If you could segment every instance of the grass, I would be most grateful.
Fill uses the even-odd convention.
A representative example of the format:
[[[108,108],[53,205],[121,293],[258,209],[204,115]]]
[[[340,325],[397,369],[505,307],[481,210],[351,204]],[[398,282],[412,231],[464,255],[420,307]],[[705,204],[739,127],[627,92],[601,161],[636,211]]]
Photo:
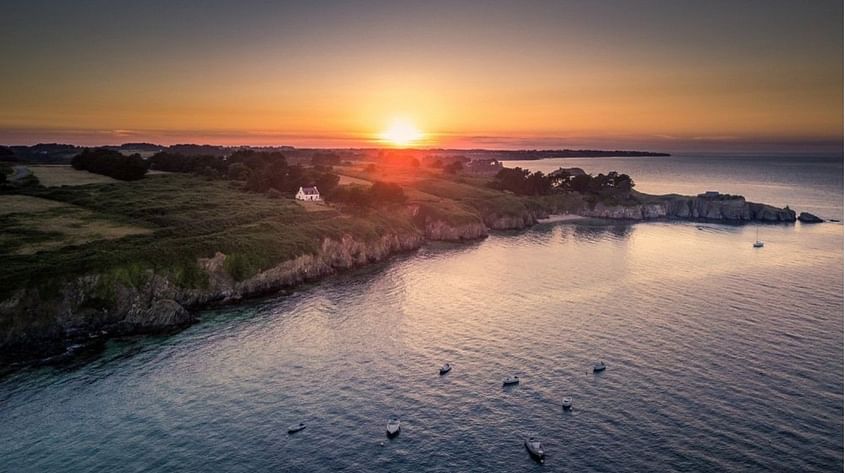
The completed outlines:
[[[119,182],[111,177],[74,169],[68,165],[42,165],[40,166],[27,166],[37,178],[41,184],[46,187],[63,186],[73,186],[90,184],[109,183]]]
[[[0,219],[0,258],[13,254],[32,254],[42,251],[65,246],[78,245],[97,240],[121,238],[130,235],[150,233],[150,229],[138,226],[124,224],[103,218],[91,211],[72,205],[40,198],[20,195],[0,195],[0,213],[4,218]]]
[[[300,201],[298,200],[295,202],[305,210],[309,212],[318,212],[333,211],[332,207],[331,207],[323,201]]]
[[[289,259],[317,252],[323,239],[350,235],[360,240],[373,240],[385,234],[420,232],[405,209],[380,209],[360,214],[342,214],[327,205],[311,208],[293,200],[243,192],[238,184],[180,174],[150,175],[138,181],[123,182],[112,181],[69,186],[20,188],[18,195],[0,195],[0,207],[7,213],[0,221],[0,299],[20,287],[54,288],[59,281],[86,274],[100,274],[129,285],[141,285],[150,272],[165,274],[184,287],[206,287],[207,274],[198,267],[198,259],[212,257],[217,251],[228,255],[223,268],[240,281]],[[521,197],[487,188],[483,179],[468,180],[420,169],[379,170],[379,176],[392,176],[404,185],[410,204],[419,205],[428,216],[453,224],[480,223],[487,216],[523,216],[526,211],[562,212],[583,203],[569,196]],[[366,173],[349,169],[355,179],[374,179]]]
[[[243,281],[264,270],[300,256],[316,253],[325,238],[339,239],[347,234],[360,241],[372,241],[390,234],[419,236],[419,223],[403,204],[347,214],[326,205],[304,205],[294,200],[244,192],[240,184],[179,174],[150,175],[138,181],[120,182],[106,178],[105,182],[47,187],[33,186],[21,187],[0,197],[0,302],[21,288],[30,288],[25,297],[40,300],[39,313],[16,313],[0,319],[0,334],[46,331],[55,326],[56,302],[63,282],[85,275],[99,275],[97,286],[86,298],[87,309],[106,310],[115,303],[118,285],[141,288],[154,275],[162,275],[183,288],[203,288],[209,286],[208,274],[197,264],[199,259],[213,257],[218,251],[227,255],[223,269],[237,281]],[[410,205],[418,205],[423,215],[455,225],[483,223],[485,216],[524,216],[527,211],[561,212],[584,202],[571,196],[521,197],[487,188],[485,179],[464,179],[426,170],[382,169],[372,174],[348,168],[351,183],[381,179],[402,183]]]
[[[38,285],[45,281],[92,273],[107,274],[137,273],[141,269],[168,274],[184,287],[203,287],[207,282],[197,263],[197,258],[210,257],[218,251],[228,254],[232,261],[226,264],[234,277],[241,280],[288,259],[315,252],[323,238],[349,234],[361,239],[374,239],[389,231],[414,231],[409,222],[399,214],[384,213],[357,217],[346,217],[331,209],[319,212],[309,212],[290,199],[272,199],[260,194],[246,193],[224,181],[213,181],[182,175],[148,176],[140,181],[61,187],[27,189],[29,196],[12,196],[33,206],[36,201],[45,208],[38,219],[18,212],[4,221],[0,273],[0,297],[18,287]],[[73,233],[85,228],[96,228],[105,233],[122,228],[126,234],[114,239],[103,235],[97,240],[71,239],[65,231],[56,231],[58,226],[74,228]],[[20,251],[24,245],[36,245],[41,252]],[[144,232],[125,232],[129,227],[148,229]],[[72,218],[81,225],[76,228],[69,224]]]
[[[23,195],[0,195],[0,216],[16,213],[22,213],[37,212],[59,207],[66,207],[63,203],[40,198]]]

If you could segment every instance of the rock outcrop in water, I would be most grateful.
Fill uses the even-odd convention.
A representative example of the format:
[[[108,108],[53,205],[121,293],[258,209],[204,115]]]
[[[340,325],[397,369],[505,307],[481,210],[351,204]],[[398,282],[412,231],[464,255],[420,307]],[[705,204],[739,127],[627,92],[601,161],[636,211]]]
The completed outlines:
[[[733,223],[754,221],[759,222],[792,222],[796,220],[795,212],[787,207],[780,209],[769,205],[745,201],[743,196],[733,196],[721,195],[713,197],[703,195],[692,197],[676,195],[649,197],[649,202],[632,205],[607,205],[598,203],[591,207],[587,206],[579,213],[584,216],[599,218],[633,220],[673,219],[722,221]]]
[[[804,223],[822,223],[824,220],[813,214],[806,212],[801,212],[799,216],[798,215],[798,220]]]

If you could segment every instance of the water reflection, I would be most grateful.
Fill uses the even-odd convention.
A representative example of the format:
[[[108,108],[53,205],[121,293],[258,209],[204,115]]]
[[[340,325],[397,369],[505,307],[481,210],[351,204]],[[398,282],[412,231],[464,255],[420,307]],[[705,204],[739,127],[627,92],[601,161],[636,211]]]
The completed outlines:
[[[842,465],[842,226],[768,227],[765,251],[753,251],[754,228],[668,222],[631,225],[545,224],[524,232],[498,233],[472,245],[432,245],[386,263],[342,274],[287,294],[203,314],[202,322],[174,335],[111,342],[101,359],[66,371],[45,368],[0,381],[0,457],[9,471],[140,469],[158,458],[153,469],[240,470],[332,471],[337,470],[503,471],[533,467],[520,440],[531,431],[541,435],[549,453],[546,467],[581,471],[734,470],[825,471]],[[383,445],[385,420],[394,413],[402,418],[402,435]],[[559,403],[564,395],[573,397],[578,414],[564,414]],[[287,437],[286,426],[303,420],[310,426],[299,435]],[[608,371],[595,376],[589,370],[598,358],[608,362]],[[516,372],[520,386],[505,390],[501,379]],[[439,376],[437,369],[446,361],[454,366],[448,376]]]

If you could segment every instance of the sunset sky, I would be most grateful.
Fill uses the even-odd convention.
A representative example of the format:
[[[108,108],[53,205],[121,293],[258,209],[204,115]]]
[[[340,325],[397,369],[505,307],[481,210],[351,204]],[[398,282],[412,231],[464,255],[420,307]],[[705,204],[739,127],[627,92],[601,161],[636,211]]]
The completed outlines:
[[[311,1],[306,4],[265,1],[31,1],[0,4],[0,143],[21,144],[54,141],[93,145],[134,141],[346,147],[377,146],[384,130],[397,120],[411,122],[424,133],[417,146],[511,148],[589,147],[664,150],[729,149],[842,149],[843,1],[744,1],[740,2],[602,1],[494,2]]]

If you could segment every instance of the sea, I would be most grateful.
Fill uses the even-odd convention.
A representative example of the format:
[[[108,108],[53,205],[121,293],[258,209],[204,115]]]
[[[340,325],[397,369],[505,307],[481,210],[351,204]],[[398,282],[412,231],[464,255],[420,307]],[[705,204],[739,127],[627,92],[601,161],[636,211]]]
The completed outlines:
[[[482,241],[457,244],[438,243],[277,295],[200,313],[200,322],[173,334],[122,338],[62,363],[19,369],[0,378],[0,472],[371,472],[490,472],[561,471],[594,472],[825,472],[843,469],[843,228],[840,222],[813,224],[728,225],[700,222],[647,222],[567,221],[540,224],[524,231],[496,232]],[[591,174],[615,170],[629,174],[642,192],[692,194],[714,190],[842,221],[843,156],[689,154],[670,157],[573,158],[505,163],[546,172],[562,167],[580,167]],[[530,434],[541,440],[547,453],[543,465],[530,457],[522,442]],[[384,426],[391,415],[402,419],[399,436],[387,438]],[[519,385],[503,388],[503,377],[519,375]],[[305,422],[305,430],[288,435],[288,425]],[[454,369],[442,377],[437,370],[447,361]],[[606,371],[593,374],[594,362],[605,361]],[[572,410],[561,409],[562,397],[572,398]],[[751,247],[758,234],[765,248]]]

